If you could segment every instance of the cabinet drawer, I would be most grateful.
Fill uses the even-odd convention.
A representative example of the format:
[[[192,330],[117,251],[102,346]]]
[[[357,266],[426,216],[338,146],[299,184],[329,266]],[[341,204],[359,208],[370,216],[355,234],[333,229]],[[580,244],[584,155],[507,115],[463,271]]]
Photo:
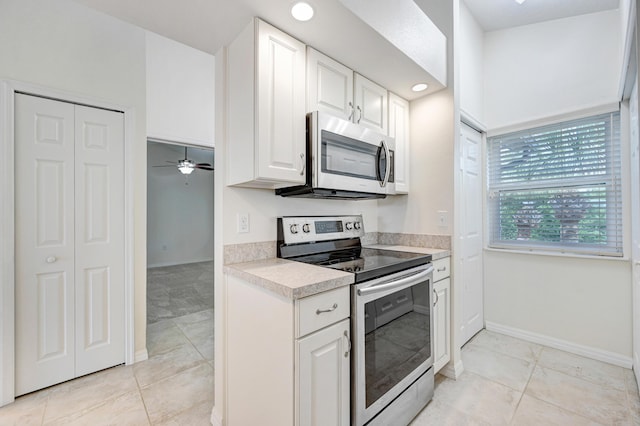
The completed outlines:
[[[433,281],[436,282],[450,276],[450,257],[446,257],[433,261],[434,270],[433,277]]]
[[[298,300],[297,305],[296,320],[296,337],[301,337],[341,320],[349,317],[350,313],[350,286],[345,286],[340,288],[325,292]]]

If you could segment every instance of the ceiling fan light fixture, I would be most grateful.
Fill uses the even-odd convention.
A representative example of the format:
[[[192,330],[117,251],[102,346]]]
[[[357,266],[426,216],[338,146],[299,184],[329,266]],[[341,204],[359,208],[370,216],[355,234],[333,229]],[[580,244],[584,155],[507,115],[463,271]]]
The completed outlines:
[[[514,0],[519,4],[523,4],[526,0]]]
[[[187,175],[191,174],[195,168],[195,164],[189,160],[183,160],[178,163],[178,169],[182,174]]]
[[[291,8],[291,13],[294,18],[299,21],[304,22],[309,20],[314,16],[314,11],[313,7],[309,4],[303,1],[299,1],[294,4]]]

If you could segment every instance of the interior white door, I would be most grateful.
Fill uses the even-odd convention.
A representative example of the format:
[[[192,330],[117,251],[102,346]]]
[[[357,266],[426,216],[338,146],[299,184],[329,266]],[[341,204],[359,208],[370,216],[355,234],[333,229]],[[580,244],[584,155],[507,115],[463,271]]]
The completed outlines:
[[[484,327],[483,302],[483,258],[482,254],[483,246],[483,207],[482,165],[482,136],[479,132],[465,124],[461,124],[461,137],[460,141],[462,153],[460,161],[461,186],[460,190],[462,194],[461,201],[462,213],[459,247],[460,253],[459,264],[456,270],[456,283],[462,287],[462,316],[460,339],[460,346],[465,343]]]
[[[15,295],[16,299],[15,320],[15,376],[16,396],[73,378],[75,373],[74,274],[74,105],[23,95],[16,95],[15,112],[15,177],[16,181],[15,202]]]
[[[640,139],[639,128],[640,122],[638,114],[638,92],[637,75],[629,99],[630,121],[631,167],[632,218],[638,218],[640,215]],[[633,367],[636,377],[637,382],[640,383],[640,223],[636,220],[632,220],[632,260],[633,282],[632,286],[633,304]]]
[[[15,118],[16,180],[16,346],[16,396],[124,362],[124,178],[123,174],[124,144],[123,114],[20,94],[16,98]]]
[[[75,106],[75,212],[75,245],[76,339],[76,377],[124,362],[124,168],[124,126],[122,113],[83,106]]]

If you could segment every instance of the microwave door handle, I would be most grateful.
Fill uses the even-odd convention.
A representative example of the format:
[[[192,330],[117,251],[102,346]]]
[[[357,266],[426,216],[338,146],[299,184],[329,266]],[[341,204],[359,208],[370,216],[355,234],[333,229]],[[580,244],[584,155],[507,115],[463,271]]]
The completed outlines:
[[[386,157],[385,166],[385,172],[384,177],[380,183],[381,187],[385,187],[387,184],[390,177],[391,167],[391,163],[390,152],[388,147],[384,140],[382,140],[380,146],[385,152],[385,159]],[[378,163],[379,165],[379,160]]]

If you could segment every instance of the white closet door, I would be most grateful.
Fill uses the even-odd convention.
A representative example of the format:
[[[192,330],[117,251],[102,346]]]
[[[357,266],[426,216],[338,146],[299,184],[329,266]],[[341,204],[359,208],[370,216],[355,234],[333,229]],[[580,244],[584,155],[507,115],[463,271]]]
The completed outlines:
[[[17,95],[15,112],[16,180],[16,396],[124,362],[124,119],[122,113],[92,108],[26,95]]]
[[[123,113],[76,105],[75,126],[75,195],[75,241],[76,253],[75,276],[76,302],[76,377],[124,362],[124,169],[123,163],[124,141]]]
[[[16,289],[16,330],[15,339],[16,395],[27,393],[74,377],[74,348],[75,344],[74,323],[74,122],[74,105],[25,95],[16,95],[15,128],[16,189],[15,193]]]

